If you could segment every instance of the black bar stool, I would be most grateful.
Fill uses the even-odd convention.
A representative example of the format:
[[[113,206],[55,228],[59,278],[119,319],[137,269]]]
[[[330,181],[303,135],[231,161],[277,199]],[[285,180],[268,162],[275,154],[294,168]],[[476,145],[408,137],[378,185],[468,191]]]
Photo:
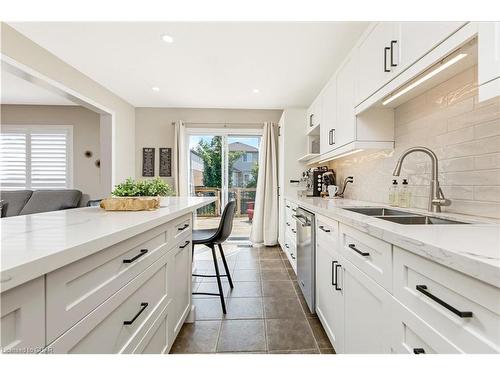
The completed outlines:
[[[211,249],[215,271],[215,275],[211,275],[193,274],[193,276],[202,277],[216,277],[219,291],[219,293],[207,293],[197,292],[191,294],[195,295],[212,295],[220,297],[223,313],[226,314],[226,309],[223,290],[221,281],[221,277],[227,277],[231,289],[233,289],[233,285],[230,273],[222,247],[222,243],[228,238],[232,231],[236,202],[232,201],[225,206],[218,228],[195,230],[193,230],[192,248],[193,256],[194,258],[194,246],[200,244],[205,245]],[[225,270],[225,274],[220,275],[215,249],[215,245],[218,245]]]

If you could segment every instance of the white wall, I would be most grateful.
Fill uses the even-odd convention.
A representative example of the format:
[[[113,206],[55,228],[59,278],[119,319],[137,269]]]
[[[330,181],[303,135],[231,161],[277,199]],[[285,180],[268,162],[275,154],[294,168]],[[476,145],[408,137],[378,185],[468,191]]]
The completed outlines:
[[[134,107],[113,93],[32,41],[15,30],[5,23],[1,23],[1,52],[6,56],[69,88],[91,100],[113,111],[115,115],[114,143],[115,147],[114,153],[115,161],[113,175],[115,181],[120,181],[129,176],[135,177],[135,155],[133,151],[135,146],[135,112]]]
[[[142,174],[142,147],[155,147],[155,175],[158,175],[159,157],[159,147],[174,147],[174,128],[171,123],[181,120],[186,122],[203,123],[262,123],[267,121],[278,122],[282,112],[281,110],[258,110],[236,109],[201,109],[179,108],[136,108],[136,140],[135,145],[136,175],[139,179]],[[164,178],[170,184],[174,183],[173,178]]]
[[[1,125],[73,125],[73,188],[80,190],[94,199],[102,198],[100,195],[100,168],[95,167],[95,161],[100,158],[100,116],[96,113],[80,106],[27,105],[1,105]],[[92,151],[93,155],[91,158],[86,158],[84,154],[87,150]]]
[[[395,111],[395,150],[391,152],[379,152],[361,155],[359,154],[332,162],[331,166],[336,170],[338,180],[342,181],[347,176],[354,175],[354,184],[348,184],[345,197],[376,202],[387,203],[389,187],[393,178],[392,173],[398,158],[405,149],[414,146],[424,146],[433,150],[438,156],[441,186],[445,195],[452,200],[452,206],[444,208],[444,211],[489,217],[500,218],[500,97],[482,103],[478,102],[477,77],[477,65],[457,75],[417,97],[397,107]],[[405,159],[399,182],[404,178],[408,178],[413,197],[413,207],[427,209],[431,166],[428,156],[421,153],[414,153]]]

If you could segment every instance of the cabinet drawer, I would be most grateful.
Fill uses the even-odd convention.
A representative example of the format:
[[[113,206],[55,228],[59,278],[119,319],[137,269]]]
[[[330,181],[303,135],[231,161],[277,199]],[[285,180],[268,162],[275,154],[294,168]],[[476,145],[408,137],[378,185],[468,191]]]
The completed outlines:
[[[333,256],[334,251],[337,251],[339,234],[339,225],[336,221],[316,215],[316,240],[318,244],[321,243],[321,246]]]
[[[136,348],[134,349],[133,354],[160,354],[167,353],[173,341],[169,332],[169,325],[171,314],[170,312],[171,308],[171,304],[168,304],[164,309],[160,315],[154,322],[145,335],[140,341]]]
[[[0,349],[2,353],[26,353],[30,354],[39,352],[45,345],[45,304],[44,281],[43,276],[0,294],[1,317],[0,322],[1,339],[0,344]]]
[[[398,299],[419,317],[441,334],[461,351],[467,353],[485,353],[500,352],[500,289],[484,283],[458,272],[399,248],[395,247],[394,252],[394,295]],[[471,314],[462,314],[464,317],[459,316],[460,312],[473,314],[469,317],[464,316]]]
[[[192,230],[192,216],[193,215],[189,214],[181,217],[177,219],[172,222],[172,228],[171,232],[172,236],[172,240],[176,241]]]
[[[361,270],[390,292],[392,291],[392,245],[348,226],[341,224],[339,225],[340,239],[340,253],[344,256]]]
[[[171,299],[167,292],[167,264],[171,256],[171,252],[169,252],[89,314],[50,345],[48,352],[59,353],[120,353],[131,352],[145,335],[151,325],[151,321],[169,304]]]
[[[50,343],[103,302],[115,292],[157,260],[168,250],[166,242],[167,233],[166,226],[161,226],[117,244],[113,246],[48,274],[46,278],[47,308],[47,343]]]
[[[391,319],[392,341],[391,347],[393,353],[406,354],[449,354],[460,353],[460,350],[447,340],[435,330],[419,318],[399,302],[395,301],[392,321]]]

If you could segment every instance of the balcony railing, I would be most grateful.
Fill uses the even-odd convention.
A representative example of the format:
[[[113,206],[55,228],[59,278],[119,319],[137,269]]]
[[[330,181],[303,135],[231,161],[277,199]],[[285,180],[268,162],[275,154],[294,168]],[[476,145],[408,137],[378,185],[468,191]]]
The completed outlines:
[[[256,188],[228,188],[228,196],[229,200],[236,200],[236,209],[235,216],[244,216],[248,214],[247,209],[252,208],[255,201]],[[216,201],[197,210],[197,216],[220,216],[222,207],[221,208],[222,189],[215,187],[195,187],[194,190],[196,196],[205,197],[215,197]]]

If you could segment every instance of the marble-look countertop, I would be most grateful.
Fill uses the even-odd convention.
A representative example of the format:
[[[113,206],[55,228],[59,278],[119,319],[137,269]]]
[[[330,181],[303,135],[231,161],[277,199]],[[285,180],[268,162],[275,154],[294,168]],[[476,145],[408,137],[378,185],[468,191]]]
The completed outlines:
[[[395,208],[401,210],[447,218],[472,223],[460,225],[403,225],[342,209],[348,207],[390,207],[382,204],[345,199],[327,199],[323,198],[295,197],[290,196],[285,198],[304,208],[343,223],[419,255],[500,288],[500,223],[496,220],[446,213],[434,214],[423,210]]]
[[[170,197],[168,206],[152,211],[124,212],[109,212],[97,207],[90,207],[4,218],[0,220],[1,235],[0,274],[0,290],[4,291],[52,271],[122,241],[156,227],[213,202],[215,198],[189,197]]]

